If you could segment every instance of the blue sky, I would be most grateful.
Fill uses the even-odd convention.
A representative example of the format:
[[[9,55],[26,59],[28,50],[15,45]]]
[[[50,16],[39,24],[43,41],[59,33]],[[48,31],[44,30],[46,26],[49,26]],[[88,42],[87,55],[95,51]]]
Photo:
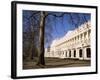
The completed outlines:
[[[55,38],[59,38],[65,35],[69,30],[73,30],[79,27],[79,25],[83,24],[85,21],[81,19],[80,18],[80,22],[77,18],[78,17],[72,17],[74,18],[74,22],[76,22],[77,26],[76,26],[70,22],[72,21],[68,20],[70,19],[69,15],[64,15],[64,17],[63,18],[59,18],[59,17],[54,20],[52,20],[51,25],[52,23],[52,27],[54,27],[53,31],[52,32],[54,40]],[[81,14],[84,15],[85,15],[87,21],[90,20],[90,14],[79,13],[78,13],[81,17]],[[71,14],[73,15],[77,15],[77,13],[73,13]],[[56,27],[56,31],[55,29]]]
[[[65,12],[67,13],[62,17],[57,17],[55,18],[54,16],[50,15],[47,17],[46,22],[45,31],[50,31],[47,29],[51,29],[50,33],[52,36],[48,38],[50,39],[48,44],[47,42],[45,45],[46,47],[51,44],[54,39],[60,38],[66,34],[69,30],[73,30],[79,27],[79,25],[80,25],[87,21],[91,19],[91,14],[87,13],[76,13],[68,12],[70,13]],[[30,25],[27,19],[25,19],[30,17],[32,12],[33,12],[35,11],[30,11],[27,10],[23,11],[23,16],[27,18],[24,18],[23,21],[23,27],[26,31],[29,26],[30,28]],[[57,15],[59,15],[63,13],[61,12],[55,12],[57,13],[53,12],[54,13]],[[73,21],[74,24],[72,24]],[[74,25],[77,24],[76,26]],[[39,16],[38,14],[37,16]]]

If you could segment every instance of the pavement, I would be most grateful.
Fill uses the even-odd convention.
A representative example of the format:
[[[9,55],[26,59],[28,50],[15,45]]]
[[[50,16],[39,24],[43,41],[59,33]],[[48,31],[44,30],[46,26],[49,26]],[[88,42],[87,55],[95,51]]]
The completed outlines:
[[[23,61],[23,69],[32,69],[45,68],[54,68],[65,67],[63,68],[68,67],[78,67],[91,66],[91,61],[89,60],[85,60],[71,59],[66,59],[52,58],[45,58],[45,65],[44,66],[42,65],[43,66],[37,65],[36,64],[36,60],[27,61]]]

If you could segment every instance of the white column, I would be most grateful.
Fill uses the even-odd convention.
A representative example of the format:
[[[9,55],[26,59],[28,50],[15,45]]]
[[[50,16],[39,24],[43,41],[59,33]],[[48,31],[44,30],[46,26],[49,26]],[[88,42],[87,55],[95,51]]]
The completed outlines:
[[[87,57],[86,48],[83,48],[83,59],[85,60]]]
[[[86,38],[87,40],[89,35],[88,34],[88,30],[86,33]]]
[[[74,50],[72,48],[71,53],[71,58],[74,58]]]
[[[76,49],[76,58],[80,59],[79,58],[79,49]]]
[[[66,58],[66,49],[64,52],[64,58]]]
[[[63,51],[61,51],[60,59],[61,58],[63,58]]]
[[[59,54],[57,50],[55,53],[56,58],[57,57],[58,57]]]

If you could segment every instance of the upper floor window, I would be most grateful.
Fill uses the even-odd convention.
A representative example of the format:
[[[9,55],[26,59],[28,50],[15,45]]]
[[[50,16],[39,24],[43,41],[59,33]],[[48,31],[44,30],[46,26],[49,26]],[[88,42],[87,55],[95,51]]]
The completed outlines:
[[[78,41],[79,39],[79,34],[78,36]]]
[[[80,35],[82,40],[83,37],[83,34]]]
[[[88,37],[90,37],[91,31],[92,30],[88,30]]]
[[[84,39],[86,39],[87,33],[86,31],[84,34]]]

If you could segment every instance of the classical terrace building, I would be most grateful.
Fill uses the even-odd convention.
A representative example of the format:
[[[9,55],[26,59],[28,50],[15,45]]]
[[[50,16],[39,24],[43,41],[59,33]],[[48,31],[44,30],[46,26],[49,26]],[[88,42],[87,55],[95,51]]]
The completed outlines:
[[[54,40],[51,45],[50,47],[45,49],[45,57],[50,57],[65,58],[70,58],[77,59],[86,60],[90,60],[91,58],[91,42],[90,44],[91,36],[90,38],[91,34],[91,25],[90,21],[87,22],[81,25],[76,29],[72,31],[67,32],[67,34],[63,37],[59,39]]]

